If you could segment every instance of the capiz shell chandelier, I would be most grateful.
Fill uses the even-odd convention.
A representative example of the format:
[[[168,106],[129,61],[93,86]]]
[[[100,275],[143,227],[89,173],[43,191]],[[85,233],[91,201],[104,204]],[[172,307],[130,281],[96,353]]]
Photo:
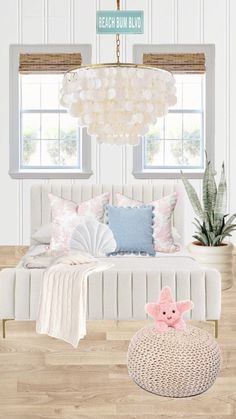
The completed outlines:
[[[96,136],[98,143],[137,145],[140,138],[147,133],[151,124],[155,124],[158,118],[167,114],[169,107],[176,105],[176,96],[175,79],[170,72],[154,67],[120,62],[120,37],[116,34],[116,63],[90,65],[71,70],[64,75],[61,93],[61,105],[68,109],[69,113],[78,119],[79,125],[87,127],[88,134]],[[121,8],[118,0],[117,9]]]

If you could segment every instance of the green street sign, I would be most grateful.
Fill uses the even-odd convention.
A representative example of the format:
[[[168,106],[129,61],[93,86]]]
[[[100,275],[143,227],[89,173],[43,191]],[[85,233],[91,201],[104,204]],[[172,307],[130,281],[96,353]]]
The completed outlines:
[[[144,30],[144,16],[143,11],[123,11],[117,10],[119,11],[97,11],[96,20],[96,24],[97,34],[143,34]]]

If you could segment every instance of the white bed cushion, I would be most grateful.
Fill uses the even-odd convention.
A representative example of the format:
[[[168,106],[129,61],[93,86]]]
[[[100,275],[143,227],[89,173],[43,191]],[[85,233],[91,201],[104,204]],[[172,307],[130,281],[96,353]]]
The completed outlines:
[[[48,223],[48,224],[43,225],[32,235],[31,239],[41,244],[50,244],[51,239],[52,235],[52,223]]]
[[[114,265],[113,269],[117,270],[142,271],[190,271],[201,270],[199,263],[195,259],[190,256],[186,250],[183,250],[179,252],[174,254],[164,253],[156,253],[155,257],[135,255],[127,255],[121,256],[109,257],[109,261]],[[102,261],[107,260],[107,256],[106,258],[98,258]]]

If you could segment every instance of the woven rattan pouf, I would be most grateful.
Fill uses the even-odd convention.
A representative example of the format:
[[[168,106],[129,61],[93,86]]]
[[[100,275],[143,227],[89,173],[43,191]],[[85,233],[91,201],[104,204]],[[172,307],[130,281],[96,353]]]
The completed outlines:
[[[140,329],[131,340],[128,351],[128,371],[130,376],[139,386],[148,391],[163,396],[172,397],[176,398],[183,397],[187,397],[199,394],[207,390],[214,382],[220,369],[221,358],[219,346],[216,341],[210,334],[203,330],[189,325],[185,331],[181,331],[170,328],[167,332],[161,333],[157,331],[154,326]]]

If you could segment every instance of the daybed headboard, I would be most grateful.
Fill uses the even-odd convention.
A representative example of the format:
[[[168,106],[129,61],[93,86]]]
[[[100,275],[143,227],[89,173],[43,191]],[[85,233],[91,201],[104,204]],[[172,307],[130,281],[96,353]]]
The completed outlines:
[[[48,193],[51,192],[56,195],[79,203],[105,192],[110,192],[113,204],[115,204],[115,194],[119,192],[130,197],[147,203],[155,199],[157,199],[167,195],[175,191],[179,192],[179,197],[174,214],[173,225],[178,231],[183,239],[185,238],[184,223],[185,216],[184,213],[184,201],[183,186],[180,184],[169,183],[165,184],[143,184],[138,184],[111,185],[101,184],[67,184],[33,185],[31,189],[31,235],[41,226],[50,222],[51,218],[51,211],[48,197]]]

